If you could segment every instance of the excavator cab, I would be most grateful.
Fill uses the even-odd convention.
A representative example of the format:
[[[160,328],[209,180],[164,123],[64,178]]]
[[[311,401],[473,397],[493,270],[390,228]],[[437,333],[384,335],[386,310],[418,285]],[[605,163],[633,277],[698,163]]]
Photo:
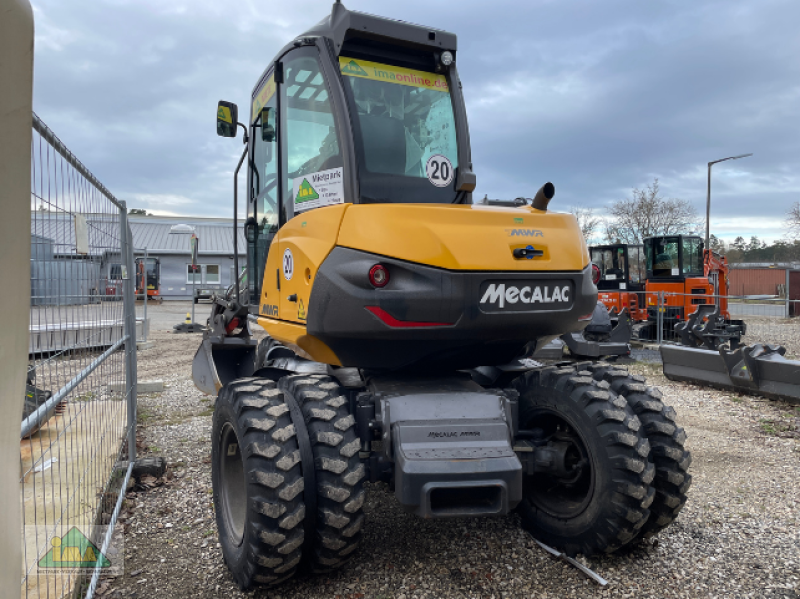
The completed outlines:
[[[644,249],[646,260],[647,279],[655,281],[682,281],[688,278],[702,277],[704,273],[704,246],[703,241],[699,236],[683,235],[648,237],[644,241]]]

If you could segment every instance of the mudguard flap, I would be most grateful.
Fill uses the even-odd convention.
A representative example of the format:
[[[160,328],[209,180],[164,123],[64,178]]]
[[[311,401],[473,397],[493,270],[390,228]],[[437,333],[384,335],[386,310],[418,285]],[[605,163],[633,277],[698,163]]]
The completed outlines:
[[[192,378],[197,388],[205,394],[216,395],[224,384],[236,379],[251,376],[255,370],[257,343],[255,339],[209,337],[204,339],[196,353],[192,365]]]

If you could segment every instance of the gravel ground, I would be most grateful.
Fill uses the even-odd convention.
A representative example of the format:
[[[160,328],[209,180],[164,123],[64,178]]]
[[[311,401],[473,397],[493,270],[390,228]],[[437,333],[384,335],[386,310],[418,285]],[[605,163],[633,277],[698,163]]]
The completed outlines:
[[[667,402],[676,408],[694,458],[689,502],[676,523],[651,542],[632,548],[627,554],[581,560],[610,582],[601,589],[571,567],[549,557],[519,528],[516,516],[493,519],[420,520],[404,513],[383,485],[367,485],[365,536],[360,550],[349,564],[332,577],[298,578],[270,591],[240,592],[226,570],[217,541],[211,497],[209,441],[213,400],[197,391],[190,380],[190,365],[200,337],[154,331],[155,349],[139,352],[140,379],[164,379],[166,386],[164,393],[140,397],[140,422],[145,454],[163,455],[171,466],[171,480],[146,492],[130,492],[123,515],[126,549],[125,576],[104,583],[102,597],[201,597],[344,598],[537,597],[800,597],[800,436],[800,407],[673,383],[660,376],[658,366],[641,362],[628,367],[661,389]]]

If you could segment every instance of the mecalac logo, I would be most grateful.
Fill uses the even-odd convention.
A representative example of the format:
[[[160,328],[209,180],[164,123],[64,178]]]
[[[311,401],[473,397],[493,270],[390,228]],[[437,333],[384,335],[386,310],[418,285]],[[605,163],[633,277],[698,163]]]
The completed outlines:
[[[481,298],[479,303],[482,309],[502,309],[506,308],[511,311],[526,310],[532,310],[539,306],[550,305],[559,308],[567,307],[572,303],[571,286],[565,282],[554,282],[546,284],[516,284],[496,283],[484,284]]]
[[[530,229],[525,229],[517,228],[515,229],[505,229],[507,234],[512,237],[544,237],[542,230]]]

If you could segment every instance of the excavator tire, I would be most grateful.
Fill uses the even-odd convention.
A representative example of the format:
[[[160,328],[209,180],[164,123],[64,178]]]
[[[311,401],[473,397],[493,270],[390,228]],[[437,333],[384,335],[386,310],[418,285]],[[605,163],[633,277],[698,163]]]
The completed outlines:
[[[673,408],[664,404],[661,393],[658,389],[646,385],[644,377],[631,375],[623,368],[605,363],[588,365],[594,379],[608,383],[612,391],[625,398],[642,423],[643,429],[649,441],[651,450],[648,460],[655,465],[655,497],[650,508],[652,514],[641,530],[641,537],[646,538],[651,537],[667,527],[676,519],[687,500],[687,492],[691,484],[692,478],[688,471],[692,459],[690,452],[685,449],[686,432],[675,423],[676,414]]]
[[[218,533],[224,560],[242,591],[257,584],[272,586],[294,576],[302,558],[305,533],[303,524],[305,519],[304,482],[296,429],[283,393],[272,380],[245,377],[227,384],[220,390],[213,417],[212,436],[212,483]]]
[[[362,481],[365,475],[365,468],[359,457],[360,441],[356,433],[355,421],[349,410],[349,401],[345,390],[329,375],[286,375],[277,383],[284,393],[294,399],[302,414],[313,458],[316,510],[312,510],[311,501],[306,499],[306,524],[307,546],[304,551],[307,565],[312,573],[328,573],[342,566],[353,554],[361,541],[361,530],[364,522],[363,507],[365,492]]]
[[[647,459],[651,448],[641,429],[640,421],[626,400],[609,391],[608,383],[595,380],[583,365],[564,367],[550,367],[528,372],[516,379],[513,385],[520,394],[519,405],[520,435],[544,438],[569,447],[566,457],[581,475],[570,480],[541,474],[524,475],[523,498],[517,509],[524,527],[538,540],[555,547],[569,555],[611,553],[633,540],[650,515],[649,506],[653,498],[652,482],[655,468]]]

